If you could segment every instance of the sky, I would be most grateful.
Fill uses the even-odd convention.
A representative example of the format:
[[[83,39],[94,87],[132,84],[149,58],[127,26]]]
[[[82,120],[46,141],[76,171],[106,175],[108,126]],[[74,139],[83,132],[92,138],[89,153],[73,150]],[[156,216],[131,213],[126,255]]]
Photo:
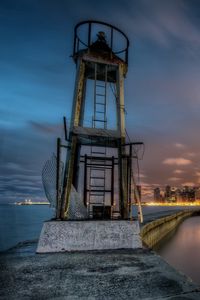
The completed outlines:
[[[0,0],[0,38],[1,42],[0,53],[0,202],[12,202],[26,199],[39,200],[45,199],[41,178],[42,169],[46,160],[50,158],[55,149],[57,136],[62,136],[62,116],[66,115],[68,123],[70,118],[76,67],[71,57],[73,45],[73,29],[78,22],[91,19],[107,22],[123,30],[130,40],[128,73],[125,82],[126,127],[132,141],[144,141],[145,149],[144,159],[140,162],[141,181],[144,200],[152,198],[152,189],[158,186],[163,187],[168,184],[177,187],[185,185],[200,185],[200,142],[199,138],[200,114],[200,9],[199,0],[105,0],[100,1],[84,0],[73,1],[69,0]]]

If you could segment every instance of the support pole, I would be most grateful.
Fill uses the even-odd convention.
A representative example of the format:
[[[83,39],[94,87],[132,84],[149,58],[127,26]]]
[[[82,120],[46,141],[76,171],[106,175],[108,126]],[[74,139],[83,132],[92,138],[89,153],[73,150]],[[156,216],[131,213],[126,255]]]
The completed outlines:
[[[112,162],[111,177],[111,206],[113,206],[114,202],[114,156],[112,156]]]
[[[67,159],[64,177],[64,183],[62,199],[61,215],[61,219],[67,219],[67,217],[69,206],[70,197],[72,182],[73,184],[74,169],[76,169],[75,164],[76,164],[77,144],[77,137],[73,132],[75,127],[79,125],[81,117],[83,94],[84,77],[85,69],[85,63],[80,59],[78,62],[78,69],[76,79],[74,94],[73,104],[72,111],[72,115],[70,129],[69,139],[69,143],[71,147],[68,151],[67,155]]]
[[[64,115],[63,119],[64,125],[64,131],[65,139],[67,142],[67,127],[66,118]]]
[[[129,193],[128,191],[129,195],[129,212],[131,213],[130,217],[132,220],[132,204],[131,193],[132,187],[131,183],[132,179],[131,181],[132,167],[132,144],[130,144],[129,149],[129,164],[128,169],[129,167]]]
[[[84,202],[84,205],[87,206],[87,156],[85,153],[84,168],[84,200],[83,198]]]
[[[128,205],[127,200],[128,196],[127,192],[126,171],[126,163],[125,159],[122,158],[125,157],[125,147],[121,146],[125,144],[125,120],[124,99],[124,66],[123,64],[119,64],[117,75],[117,120],[118,130],[120,134],[120,138],[118,144],[118,149],[119,171],[119,179],[120,199],[121,215],[122,219],[127,219],[128,217]]]
[[[61,139],[59,138],[57,138],[57,167],[56,172],[57,170],[56,179],[56,193],[57,191],[56,199],[57,203],[56,208],[56,218],[58,219],[60,218],[60,214],[61,198],[61,180],[60,175],[61,168],[60,164],[61,156]]]

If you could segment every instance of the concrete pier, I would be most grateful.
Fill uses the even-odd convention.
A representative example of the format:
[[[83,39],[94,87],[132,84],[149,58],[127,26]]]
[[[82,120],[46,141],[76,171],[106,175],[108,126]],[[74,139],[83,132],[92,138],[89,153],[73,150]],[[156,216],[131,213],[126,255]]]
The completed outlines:
[[[119,300],[123,299],[144,300],[200,300],[200,287],[193,283],[190,278],[179,272],[169,265],[159,256],[155,254],[152,250],[145,248],[131,249],[87,251],[56,253],[36,254],[37,242],[33,243],[29,242],[21,244],[10,250],[0,254],[0,300],[29,299],[53,299],[58,300],[65,299],[70,300],[85,299],[94,300],[102,299]],[[158,221],[156,213],[153,219],[151,215],[151,220]]]
[[[70,300],[76,299],[86,300],[103,299],[114,300],[118,299],[149,300],[200,300],[200,289],[185,276],[176,271],[152,251],[147,249],[140,249],[74,252],[39,254],[31,253],[32,245],[26,244],[0,255],[0,300],[29,299],[50,299],[61,300],[65,299]]]

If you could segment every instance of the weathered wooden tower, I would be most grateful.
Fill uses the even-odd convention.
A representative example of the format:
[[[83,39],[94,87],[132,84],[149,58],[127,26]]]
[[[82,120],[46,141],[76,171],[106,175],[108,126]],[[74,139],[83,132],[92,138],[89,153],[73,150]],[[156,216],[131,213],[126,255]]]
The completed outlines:
[[[142,143],[136,143],[126,142],[124,96],[124,79],[127,72],[128,62],[128,52],[129,42],[125,34],[115,27],[106,23],[94,21],[86,21],[80,23],[75,27],[74,40],[73,58],[77,68],[71,119],[68,135],[65,125],[65,143],[58,137],[57,150],[57,158],[54,154],[52,159],[46,162],[43,171],[43,182],[47,197],[56,209],[56,218],[44,223],[37,249],[38,253],[105,249],[138,248],[142,247],[139,231],[139,223],[137,218],[132,219],[132,210],[133,204],[137,204],[140,214],[139,220],[142,221],[142,215],[140,203],[140,193],[133,176],[132,161],[138,158],[136,147]],[[68,149],[63,161],[63,147]],[[63,122],[66,126],[66,118]],[[56,179],[56,191],[55,188],[55,177]]]
[[[91,21],[85,21],[76,25],[74,33],[74,39],[73,58],[76,65],[76,75],[71,122],[69,130],[67,158],[65,167],[62,191],[58,194],[57,217],[63,220],[70,219],[69,212],[71,191],[73,186],[77,190],[81,180],[83,186],[82,191],[82,200],[87,210],[87,218],[100,219],[126,219],[130,218],[132,170],[132,159],[133,155],[132,150],[133,143],[126,144],[124,96],[124,79],[127,73],[128,61],[128,54],[129,42],[126,36],[122,31],[111,25],[103,22]],[[84,172],[79,171],[83,164]],[[87,121],[85,115],[89,113]]]

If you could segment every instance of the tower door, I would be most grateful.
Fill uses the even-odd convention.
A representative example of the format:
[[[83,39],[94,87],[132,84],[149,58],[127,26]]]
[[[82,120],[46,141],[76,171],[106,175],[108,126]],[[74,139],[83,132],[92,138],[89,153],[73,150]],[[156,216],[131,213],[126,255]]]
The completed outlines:
[[[88,213],[88,217],[94,219],[112,219],[112,209],[114,197],[114,157],[105,157],[104,148],[96,147],[95,151],[89,156],[85,155],[85,160],[84,195],[84,201],[87,206]]]

